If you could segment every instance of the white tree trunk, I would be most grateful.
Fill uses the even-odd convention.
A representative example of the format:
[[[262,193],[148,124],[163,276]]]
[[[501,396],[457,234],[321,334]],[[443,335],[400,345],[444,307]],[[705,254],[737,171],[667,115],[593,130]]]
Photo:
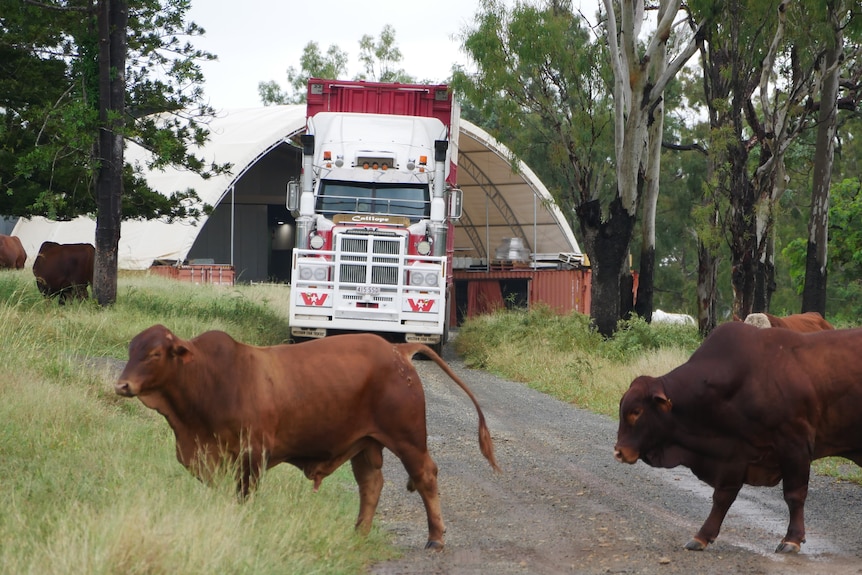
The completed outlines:
[[[648,129],[649,111],[663,95],[664,88],[667,84],[697,50],[697,33],[691,35],[681,52],[654,75],[650,73],[650,67],[657,61],[665,62],[674,19],[679,11],[681,0],[661,0],[657,26],[642,55],[638,43],[644,12],[645,0],[620,0],[619,29],[617,29],[617,18],[613,0],[603,0],[607,15],[607,38],[614,77],[616,166],[618,193],[624,207],[630,214],[634,214],[639,201],[637,187],[639,174],[646,174],[651,159],[645,156],[649,147],[650,135]]]

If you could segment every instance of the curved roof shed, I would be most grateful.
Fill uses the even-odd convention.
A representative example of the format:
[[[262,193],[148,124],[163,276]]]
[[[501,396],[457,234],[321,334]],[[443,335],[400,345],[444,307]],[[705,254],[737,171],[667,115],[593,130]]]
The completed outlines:
[[[293,219],[285,207],[287,182],[301,172],[301,150],[295,142],[305,130],[305,105],[295,105],[229,110],[220,114],[209,123],[210,139],[199,154],[211,162],[232,164],[232,173],[204,179],[189,171],[172,168],[144,171],[150,187],[166,195],[191,188],[195,190],[203,202],[215,207],[212,213],[196,222],[123,221],[118,255],[120,269],[146,269],[157,261],[197,260],[208,263],[233,264],[239,281],[284,280],[289,272],[290,251],[293,246]],[[464,193],[464,215],[456,225],[455,255],[487,261],[506,238],[519,237],[536,259],[557,259],[560,254],[580,259],[581,252],[572,230],[535,174],[521,162],[513,171],[508,150],[480,128],[462,119],[459,128],[458,181]],[[20,237],[32,262],[42,242],[49,239],[60,243],[95,242],[95,218],[82,217],[63,223],[40,218],[20,219],[12,233]],[[127,161],[143,165],[147,152],[132,144],[126,150]]]

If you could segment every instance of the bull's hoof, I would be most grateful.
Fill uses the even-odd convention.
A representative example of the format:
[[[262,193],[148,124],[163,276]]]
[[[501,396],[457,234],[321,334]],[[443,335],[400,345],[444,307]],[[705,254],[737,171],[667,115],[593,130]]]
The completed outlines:
[[[696,538],[694,538],[687,543],[686,542],[685,548],[686,550],[695,551],[702,551],[706,549],[707,543],[701,541]]]
[[[794,554],[800,552],[801,548],[799,544],[792,542],[783,540],[777,547],[775,550],[776,553]]]
[[[440,551],[445,547],[442,541],[429,540],[426,544],[425,549],[427,550]]]

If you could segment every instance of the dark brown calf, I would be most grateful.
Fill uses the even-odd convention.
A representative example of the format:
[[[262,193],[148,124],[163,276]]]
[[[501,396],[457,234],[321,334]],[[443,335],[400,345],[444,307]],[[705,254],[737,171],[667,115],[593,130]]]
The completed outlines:
[[[33,266],[33,272],[36,279],[38,289],[46,297],[58,297],[60,305],[65,304],[68,298],[82,300],[88,297],[88,286],[92,285],[93,281],[95,250],[94,246],[86,243],[70,244],[60,244],[50,241],[45,241],[41,246]]]

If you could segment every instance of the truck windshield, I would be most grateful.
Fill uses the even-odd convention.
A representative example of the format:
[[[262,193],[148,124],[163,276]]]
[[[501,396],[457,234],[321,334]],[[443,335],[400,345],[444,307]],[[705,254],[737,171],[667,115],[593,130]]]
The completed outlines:
[[[317,199],[317,211],[326,215],[345,213],[370,213],[405,216],[415,219],[430,217],[430,194],[428,185],[380,184],[339,181],[323,181]]]

